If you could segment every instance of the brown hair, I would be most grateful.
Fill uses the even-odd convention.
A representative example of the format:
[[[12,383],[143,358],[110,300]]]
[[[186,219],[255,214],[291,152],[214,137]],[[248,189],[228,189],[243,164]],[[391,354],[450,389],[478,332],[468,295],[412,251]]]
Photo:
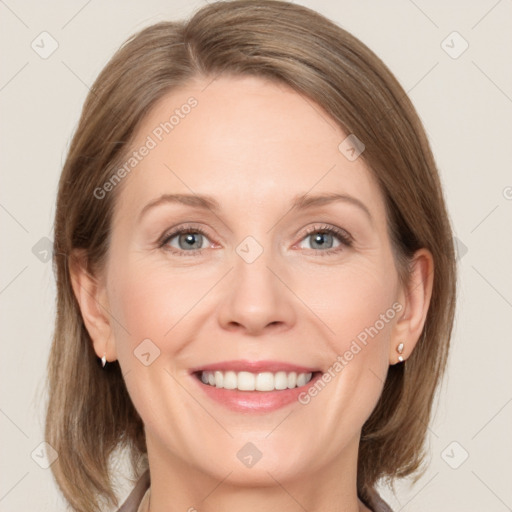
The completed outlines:
[[[118,505],[108,464],[114,449],[127,447],[136,473],[135,461],[146,451],[143,424],[131,401],[117,361],[102,369],[96,356],[71,285],[69,268],[75,248],[85,250],[88,271],[99,272],[108,249],[111,219],[118,189],[98,201],[93,192],[112,176],[127,153],[140,122],[159,99],[198,77],[212,78],[218,75],[255,75],[284,83],[319,104],[347,134],[354,134],[366,145],[362,157],[377,179],[386,203],[389,231],[401,280],[407,282],[409,258],[421,247],[432,251],[435,269],[432,297],[422,336],[405,365],[391,365],[379,403],[363,427],[359,453],[357,486],[359,495],[363,500],[381,478],[390,480],[419,472],[424,455],[424,443],[435,392],[445,367],[454,315],[456,275],[452,234],[436,166],[423,127],[406,93],[380,59],[357,39],[321,15],[305,7],[274,0],[237,0],[206,5],[187,22],[162,22],[145,29],[127,41],[99,75],[88,96],[61,175],[55,221],[54,266],[57,282],[57,311],[54,337],[49,362],[49,400],[46,424],[46,441],[56,449],[60,457],[51,467],[62,492],[76,511],[99,510],[101,500]]]

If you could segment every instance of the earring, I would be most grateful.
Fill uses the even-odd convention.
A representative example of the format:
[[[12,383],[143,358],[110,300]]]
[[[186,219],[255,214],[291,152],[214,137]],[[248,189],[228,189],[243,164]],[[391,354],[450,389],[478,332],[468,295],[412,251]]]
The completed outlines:
[[[104,353],[101,359],[103,369],[105,366],[107,361],[106,360],[106,353]]]
[[[396,349],[399,355],[398,356],[398,361],[403,363],[404,359],[402,355],[404,347],[404,343],[401,342],[397,347],[397,349]]]

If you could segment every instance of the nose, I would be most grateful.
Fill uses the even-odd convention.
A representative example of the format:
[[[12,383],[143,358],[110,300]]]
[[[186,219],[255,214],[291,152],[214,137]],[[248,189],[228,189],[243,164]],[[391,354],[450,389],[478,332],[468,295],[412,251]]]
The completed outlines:
[[[296,321],[296,309],[297,305],[292,292],[286,287],[285,280],[278,274],[287,274],[283,268],[279,269],[271,259],[270,254],[265,251],[256,261],[248,263],[236,255],[233,269],[230,273],[230,277],[224,284],[222,299],[218,311],[218,320],[222,328],[229,331],[238,332],[254,336],[260,335],[266,332],[280,332],[290,329]]]

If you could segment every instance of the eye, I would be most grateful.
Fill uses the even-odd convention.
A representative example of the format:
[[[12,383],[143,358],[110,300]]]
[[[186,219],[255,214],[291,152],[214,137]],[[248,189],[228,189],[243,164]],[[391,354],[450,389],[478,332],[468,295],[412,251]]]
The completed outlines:
[[[200,251],[205,248],[211,246],[211,242],[203,231],[199,228],[185,227],[181,227],[165,235],[163,239],[160,243],[161,247],[168,249],[176,253],[191,252]]]
[[[348,233],[341,229],[329,226],[325,226],[321,227],[313,226],[306,234],[299,244],[299,247],[303,249],[310,249],[319,252],[329,253],[336,252],[342,249],[343,246],[348,247],[352,246],[352,238]]]

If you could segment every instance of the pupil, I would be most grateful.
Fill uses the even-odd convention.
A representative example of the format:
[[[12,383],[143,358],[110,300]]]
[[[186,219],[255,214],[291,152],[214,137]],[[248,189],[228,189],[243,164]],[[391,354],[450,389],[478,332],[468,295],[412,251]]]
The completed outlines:
[[[184,246],[185,244],[185,248],[190,248],[197,249],[201,247],[202,243],[202,235],[198,233],[197,234],[191,233],[187,233],[180,236],[180,245],[183,249],[182,242]]]
[[[318,233],[314,235],[313,249],[314,248],[318,248],[322,249],[327,248],[331,248],[332,246],[332,235],[331,235],[327,233]]]

